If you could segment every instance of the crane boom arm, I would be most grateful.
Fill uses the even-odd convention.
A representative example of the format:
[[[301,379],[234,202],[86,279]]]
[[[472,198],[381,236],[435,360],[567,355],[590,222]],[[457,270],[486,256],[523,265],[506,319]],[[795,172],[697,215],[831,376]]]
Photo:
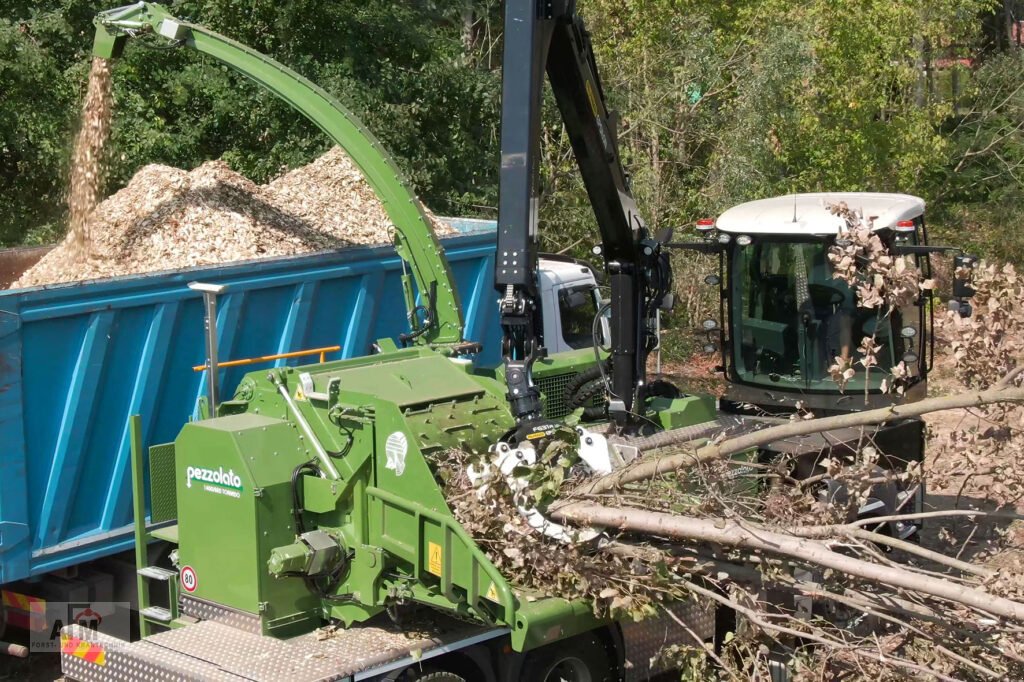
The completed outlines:
[[[590,39],[572,0],[507,0],[505,16],[499,217],[495,286],[499,293],[504,342],[503,349],[509,400],[520,423],[538,420],[541,409],[539,395],[531,380],[531,364],[543,354],[538,318],[537,263],[538,236],[537,231],[539,149],[542,96],[545,71],[549,80],[596,218],[611,289],[611,363],[610,412],[621,427],[631,421],[645,381],[645,366],[651,335],[648,323],[667,293],[672,273],[658,241],[649,238],[647,228],[636,207],[618,151],[614,116],[607,108]]]
[[[350,156],[378,197],[396,230],[394,248],[408,266],[427,312],[423,320],[417,314],[411,288],[405,293],[413,332],[405,337],[427,344],[463,344],[463,322],[460,303],[452,274],[441,247],[431,229],[422,206],[381,144],[358,118],[320,87],[271,58],[204,27],[179,20],[160,5],[141,2],[101,13],[95,18],[96,36],[93,49],[96,56],[114,58],[120,56],[128,37],[151,33],[214,58],[273,93],[315,124]]]

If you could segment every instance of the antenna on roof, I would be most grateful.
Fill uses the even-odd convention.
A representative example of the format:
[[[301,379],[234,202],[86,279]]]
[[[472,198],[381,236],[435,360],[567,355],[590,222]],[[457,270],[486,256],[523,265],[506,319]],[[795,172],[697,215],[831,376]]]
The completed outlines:
[[[793,197],[794,201],[793,202],[793,218],[792,223],[798,223],[797,212],[797,195],[794,190]]]

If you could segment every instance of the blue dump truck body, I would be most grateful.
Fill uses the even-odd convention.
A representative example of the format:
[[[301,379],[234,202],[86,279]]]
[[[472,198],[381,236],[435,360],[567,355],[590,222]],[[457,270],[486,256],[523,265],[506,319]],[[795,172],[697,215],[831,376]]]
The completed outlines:
[[[205,373],[192,370],[205,362],[202,297],[186,285],[193,280],[228,285],[218,300],[219,360],[224,361],[337,345],[342,347],[326,359],[366,355],[373,340],[408,330],[400,285],[401,263],[391,247],[353,247],[335,252],[50,287],[0,291],[0,585],[132,548],[128,416],[142,414],[146,446],[171,441],[194,412],[205,387]],[[468,234],[442,240],[461,294],[467,339],[483,343],[484,350],[477,360],[482,366],[498,364],[500,332],[493,292],[494,222],[451,221]],[[305,364],[319,359],[313,356],[221,369],[221,395],[229,396],[244,374],[260,367]]]

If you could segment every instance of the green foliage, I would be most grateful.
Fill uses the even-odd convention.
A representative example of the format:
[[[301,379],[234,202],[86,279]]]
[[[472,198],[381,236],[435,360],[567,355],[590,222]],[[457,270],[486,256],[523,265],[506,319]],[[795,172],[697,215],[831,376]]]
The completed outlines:
[[[329,91],[357,113],[392,153],[426,203],[440,213],[470,214],[475,205],[496,206],[498,100],[501,93],[497,74],[471,67],[463,48],[461,13],[432,2],[385,3],[309,0],[289,3],[185,0],[172,5],[173,12],[278,58]],[[108,175],[110,192],[124,185],[141,165],[156,162],[189,169],[209,159],[222,157],[234,168],[256,181],[264,181],[325,151],[327,138],[283,103],[231,71],[186,49],[161,49],[158,41],[134,40],[114,68],[115,115]],[[66,165],[88,64],[94,12],[116,4],[67,0],[7,6],[0,17],[0,161],[0,245],[54,240],[63,230]]]
[[[580,4],[593,36],[606,93],[621,116],[619,131],[622,155],[644,218],[653,228],[686,226],[741,201],[794,191],[834,190],[905,191],[926,197],[934,234],[958,244],[969,229],[969,245],[990,256],[1022,260],[1021,169],[1021,52],[997,53],[985,33],[1002,6],[989,0],[828,1],[743,0],[726,4],[679,0],[586,0]],[[395,156],[425,202],[439,213],[493,217],[497,200],[501,3],[491,0],[367,3],[354,0],[297,0],[291,3],[179,0],[172,11],[259,49],[296,68],[354,109]],[[163,50],[136,40],[114,69],[116,109],[108,190],[118,189],[146,162],[189,168],[219,156],[253,180],[264,181],[325,151],[325,137],[280,102],[225,68],[186,50]],[[8,2],[0,15],[0,244],[49,242],[63,231],[66,164],[85,78],[95,12],[108,6],[95,0],[45,0],[39,3]],[[553,102],[546,102],[544,127],[541,224],[546,249],[585,253],[597,238],[593,216]],[[967,88],[954,99],[949,68],[924,69],[948,57],[976,58],[975,68],[957,72]],[[676,297],[687,302],[682,320],[689,324],[709,303],[682,289]],[[683,273],[705,267],[679,259]]]
[[[757,0],[715,5],[687,0],[634,1],[590,0],[580,5],[593,33],[598,62],[612,107],[622,112],[619,133],[623,161],[631,174],[633,192],[649,227],[683,227],[677,238],[694,237],[687,229],[698,218],[713,216],[739,202],[797,191],[888,191],[922,195],[928,202],[934,241],[963,244],[962,224],[972,227],[972,241],[982,252],[1017,259],[1024,258],[1020,201],[1021,128],[1024,72],[1019,51],[978,62],[968,91],[959,93],[956,109],[950,89],[951,70],[941,59],[982,55],[982,21],[996,5],[989,0],[958,0],[890,2],[879,0],[788,2],[784,0]],[[551,110],[547,129],[543,180],[542,231],[549,249],[585,250],[595,239],[593,216],[575,172],[568,144]],[[681,305],[672,322],[692,327],[716,302],[693,282],[705,267],[697,256],[677,254],[677,300]],[[691,336],[685,332],[667,338],[668,357],[689,351]],[[965,70],[957,65],[959,81],[966,81]]]
[[[1024,51],[1017,50],[990,59],[974,72],[971,85],[958,115],[947,121],[945,133],[951,138],[950,164],[936,178],[939,211],[933,212],[933,221],[941,238],[992,258],[1017,263],[1024,262],[1024,189]]]

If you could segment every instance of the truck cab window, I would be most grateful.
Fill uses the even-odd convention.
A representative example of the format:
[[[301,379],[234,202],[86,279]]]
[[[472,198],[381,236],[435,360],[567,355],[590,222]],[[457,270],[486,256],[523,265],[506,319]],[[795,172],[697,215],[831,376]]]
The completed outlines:
[[[594,288],[587,286],[580,286],[560,290],[558,294],[559,304],[559,313],[563,339],[571,348],[576,349],[591,347],[594,343],[592,333],[594,321],[597,311],[597,304]]]

